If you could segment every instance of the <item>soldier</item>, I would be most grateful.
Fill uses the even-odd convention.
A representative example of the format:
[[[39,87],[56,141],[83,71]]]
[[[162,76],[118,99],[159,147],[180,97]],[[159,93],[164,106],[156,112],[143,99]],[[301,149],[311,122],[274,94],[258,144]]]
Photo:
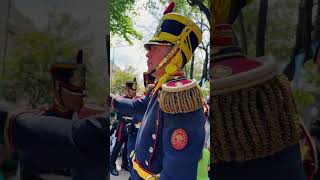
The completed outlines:
[[[116,176],[120,175],[116,168],[116,164],[115,163],[122,146],[124,144],[124,148],[122,154],[122,169],[129,171],[129,168],[127,156],[127,150],[128,136],[127,125],[129,125],[131,120],[132,120],[131,114],[128,114],[122,111],[117,111],[118,127],[116,131],[116,142],[113,149],[110,161],[110,173],[115,176]],[[136,94],[137,86],[135,79],[134,81],[126,81],[126,87],[125,94],[124,98],[131,99],[135,98]]]
[[[182,70],[186,63],[188,63],[198,45],[202,40],[202,33],[195,23],[186,17],[166,10],[162,19],[153,38],[144,45],[147,51],[147,57],[148,73],[155,77],[157,81],[154,89],[151,95],[141,99],[131,100],[116,98],[113,99],[111,104],[116,109],[125,109],[134,113],[145,113],[139,130],[137,136],[134,153],[132,156],[133,169],[134,169],[131,179],[136,180],[146,179],[151,180],[163,180],[174,179],[193,180],[197,178],[197,174],[198,162],[201,158],[205,137],[205,117],[203,107],[203,98],[199,87],[196,81],[186,79],[183,74]],[[172,7],[173,3],[168,6]]]
[[[141,126],[143,117],[145,112],[130,114],[133,112],[131,111],[125,111],[125,113],[127,113],[131,115],[132,116],[132,120],[127,126],[128,137],[127,150],[128,154],[127,155],[129,160],[130,158],[131,159],[135,148],[135,145],[138,132]],[[154,87],[154,84],[155,78],[146,72],[143,73],[143,74],[145,90],[144,95],[145,97],[149,97],[151,94]],[[130,160],[129,161],[130,174],[132,175],[134,170],[132,167],[132,161]],[[135,96],[135,97],[131,99],[143,99],[143,97]],[[126,107],[122,107],[122,110],[130,109],[130,107],[124,108]]]
[[[77,62],[64,62],[54,63],[51,67],[50,71],[52,76],[53,86],[53,98],[52,103],[49,108],[43,109],[38,109],[43,112],[39,112],[39,113],[46,116],[50,116],[59,117],[71,120],[72,118],[76,116],[75,114],[79,112],[83,105],[83,99],[85,95],[85,71],[84,67],[82,63],[83,53],[81,49],[77,56]],[[35,179],[42,179],[37,175],[40,171],[42,172],[47,170],[41,169],[41,167],[32,167],[32,160],[26,155],[21,155],[21,164],[20,177],[22,180]],[[54,172],[59,174],[66,175],[70,175],[67,171],[62,169],[55,169]]]
[[[305,180],[306,178],[303,169],[299,145],[299,130],[297,125],[299,121],[299,116],[294,101],[289,83],[287,79],[281,75],[277,74],[276,63],[270,58],[254,59],[246,57],[236,43],[236,39],[234,35],[232,25],[237,16],[242,8],[247,4],[247,0],[215,0],[211,5],[212,17],[214,17],[214,28],[211,45],[212,49],[210,69],[210,86],[211,90],[210,94],[211,140],[211,148],[213,163],[213,179],[218,180],[232,180],[242,178],[249,180],[281,180],[286,179]]]
[[[107,141],[105,136],[107,136],[107,119],[105,114],[87,117],[78,121],[71,121],[74,113],[79,112],[83,104],[83,98],[85,95],[85,68],[82,62],[82,51],[78,51],[77,63],[57,63],[52,66],[51,71],[55,88],[54,93],[54,100],[52,105],[49,109],[26,110],[20,110],[16,112],[12,112],[7,119],[2,118],[0,122],[5,125],[5,141],[8,148],[14,153],[18,152],[22,158],[22,162],[26,162],[26,164],[22,164],[22,179],[37,179],[37,170],[42,170],[62,168],[74,168],[72,173],[73,179],[86,179],[91,178],[104,180],[107,175],[107,164],[106,151]],[[87,109],[85,114],[88,114]]]

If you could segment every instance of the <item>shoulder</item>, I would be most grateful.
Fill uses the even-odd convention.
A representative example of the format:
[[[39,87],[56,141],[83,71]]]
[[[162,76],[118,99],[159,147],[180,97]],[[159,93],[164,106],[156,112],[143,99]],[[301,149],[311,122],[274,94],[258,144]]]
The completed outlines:
[[[274,59],[270,57],[257,58],[253,59],[242,57],[244,58],[236,58],[230,59],[216,63],[212,66],[210,71],[213,76],[209,84],[212,86],[213,95],[226,93],[238,90],[256,86],[256,85],[261,84],[268,82],[273,79],[278,77],[278,73]]]
[[[199,86],[198,85],[197,81],[193,80],[185,79],[182,79],[178,80],[174,80],[167,82],[168,83],[162,85],[162,89],[160,92],[159,98],[159,102],[161,110],[167,113],[173,114],[180,113],[187,113],[192,112],[198,110],[203,107],[203,104],[204,100]]]

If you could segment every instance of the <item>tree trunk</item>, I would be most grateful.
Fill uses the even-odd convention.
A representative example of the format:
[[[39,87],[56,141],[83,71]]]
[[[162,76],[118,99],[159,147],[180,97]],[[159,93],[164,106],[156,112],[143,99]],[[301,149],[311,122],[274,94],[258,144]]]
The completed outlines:
[[[239,17],[240,33],[241,40],[241,44],[244,54],[246,55],[248,54],[247,39],[245,28],[244,24],[244,20],[242,12],[240,12]]]
[[[192,56],[190,70],[190,79],[193,79],[194,67],[194,60],[195,60],[194,56]]]
[[[314,41],[320,41],[320,0],[317,0],[317,11],[315,23],[314,28]]]
[[[267,22],[268,4],[268,0],[261,0],[260,3],[259,13],[258,18],[258,22],[256,40],[256,55],[257,57],[264,56],[265,54],[265,38]]]
[[[187,0],[187,2],[188,2],[190,6],[195,7],[193,6],[198,6],[201,12],[203,12],[205,14],[208,21],[209,23],[210,21],[210,12],[208,8],[204,5],[203,1],[199,0]]]
[[[304,36],[304,49],[306,53],[306,59],[304,60],[308,60],[312,58],[313,56],[311,46],[312,40],[311,36],[312,30],[312,16],[313,0],[306,0],[305,9],[305,14],[306,14],[304,18],[304,25],[305,29]]]
[[[312,20],[312,12],[313,0],[301,0],[300,2],[299,9],[299,13],[297,26],[296,37],[295,46],[293,50],[290,63],[285,67],[284,73],[288,78],[291,82],[292,81],[295,75],[296,66],[295,61],[296,56],[302,53],[305,53],[305,59],[309,59],[312,54],[310,47],[311,40]]]
[[[201,88],[203,84],[202,83],[204,79],[206,81],[209,80],[209,76],[207,75],[209,75],[208,71],[209,59],[209,46],[208,44],[205,48],[205,62],[204,60],[202,75],[201,80],[199,85]]]

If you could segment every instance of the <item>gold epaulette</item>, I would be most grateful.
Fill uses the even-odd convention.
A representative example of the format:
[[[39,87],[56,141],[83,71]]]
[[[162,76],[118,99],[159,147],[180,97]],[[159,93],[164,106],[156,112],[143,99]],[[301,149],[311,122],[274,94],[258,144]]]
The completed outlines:
[[[215,132],[211,139],[211,147],[213,154],[213,161],[238,162],[242,162],[270,156],[291,146],[298,144],[299,140],[298,130],[295,124],[299,116],[294,100],[289,81],[282,75],[277,74],[275,64],[271,61],[262,61],[262,65],[252,70],[234,75],[224,77],[211,81],[210,104],[210,124],[214,124],[211,128],[210,132]]]
[[[182,80],[172,81],[162,85],[162,89],[160,92],[159,101],[160,107],[164,112],[172,114],[181,113],[186,113],[195,111],[203,107],[203,97],[200,88],[195,80],[190,80],[184,79]]]

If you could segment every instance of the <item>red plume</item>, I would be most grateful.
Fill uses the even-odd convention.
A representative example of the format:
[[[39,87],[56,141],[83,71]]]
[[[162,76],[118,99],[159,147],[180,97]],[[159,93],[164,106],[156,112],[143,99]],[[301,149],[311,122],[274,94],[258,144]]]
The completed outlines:
[[[175,3],[173,2],[171,2],[165,10],[163,14],[164,15],[168,13],[174,12],[173,11],[173,10],[175,7]]]

